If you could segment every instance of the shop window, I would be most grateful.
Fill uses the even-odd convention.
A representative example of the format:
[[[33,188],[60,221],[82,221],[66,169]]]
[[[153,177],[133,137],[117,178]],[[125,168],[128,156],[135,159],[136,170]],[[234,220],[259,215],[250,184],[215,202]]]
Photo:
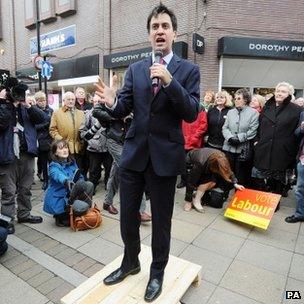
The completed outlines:
[[[33,0],[25,0],[24,2],[25,8],[24,6],[25,16],[25,27],[29,29],[31,29],[35,28],[36,17],[35,10],[35,1]]]
[[[52,0],[41,0],[39,1],[40,15],[40,20],[44,23],[48,23],[56,20],[55,12],[54,1]]]
[[[56,14],[61,16],[62,17],[66,17],[72,15],[76,13],[76,0],[55,0]]]
[[[122,88],[122,87],[124,83],[125,73],[126,75],[127,68],[117,68],[119,69],[115,69],[111,70],[110,75],[110,81],[112,84],[112,78],[115,74],[117,76],[118,80],[118,89]]]

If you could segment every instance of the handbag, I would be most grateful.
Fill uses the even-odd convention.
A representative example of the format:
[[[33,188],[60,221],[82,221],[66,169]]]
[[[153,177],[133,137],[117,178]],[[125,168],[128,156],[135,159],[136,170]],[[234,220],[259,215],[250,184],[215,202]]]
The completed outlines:
[[[238,160],[241,161],[247,161],[253,158],[253,143],[250,139],[249,141],[247,141],[243,144],[241,152],[238,156]]]
[[[70,207],[70,226],[72,230],[77,231],[92,229],[96,228],[100,226],[102,222],[102,219],[100,210],[96,204],[93,204],[95,205],[90,208],[89,208],[85,214],[79,216],[75,215],[72,207]]]
[[[207,190],[201,199],[202,205],[207,205],[211,207],[219,209],[222,208],[225,200],[226,199],[224,191],[218,188],[214,188],[216,189]]]

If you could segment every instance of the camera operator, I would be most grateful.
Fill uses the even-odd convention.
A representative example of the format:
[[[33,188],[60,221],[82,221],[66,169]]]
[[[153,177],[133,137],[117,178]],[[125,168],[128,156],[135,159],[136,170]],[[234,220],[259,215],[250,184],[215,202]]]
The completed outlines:
[[[119,186],[119,165],[121,156],[126,133],[132,121],[133,117],[132,113],[123,119],[116,119],[110,116],[106,110],[104,105],[100,104],[94,107],[92,114],[106,130],[105,132],[107,140],[106,144],[109,152],[113,156],[113,161],[109,179],[108,181],[104,204],[103,205],[103,209],[108,211],[111,214],[117,214],[118,210],[114,207],[113,202],[114,197],[118,190]],[[145,212],[146,206],[146,201],[143,196],[141,203],[140,210],[140,218],[142,222],[147,222],[151,221],[151,216]]]
[[[25,92],[27,89],[27,85],[21,83],[15,78],[8,78],[2,86],[0,96],[0,147],[0,187],[2,191],[1,204],[1,213],[14,219],[15,211],[15,199],[17,196],[17,218],[19,223],[42,223],[42,217],[38,216],[34,216],[30,214],[31,208],[31,186],[33,182],[34,168],[34,158],[37,154],[37,135],[35,125],[44,122],[45,116],[42,111],[25,99]],[[7,229],[9,234],[15,231],[13,223],[9,223]]]

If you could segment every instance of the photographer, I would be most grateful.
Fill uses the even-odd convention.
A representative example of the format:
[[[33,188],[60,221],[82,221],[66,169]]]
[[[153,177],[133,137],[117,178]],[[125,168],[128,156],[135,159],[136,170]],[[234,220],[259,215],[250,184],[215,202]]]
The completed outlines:
[[[126,133],[132,121],[133,116],[132,113],[123,119],[116,119],[110,116],[106,110],[104,105],[99,104],[94,107],[92,114],[106,130],[105,131],[106,136],[107,140],[106,143],[109,153],[113,156],[113,161],[109,179],[105,196],[105,201],[102,208],[112,214],[117,214],[118,210],[113,206],[113,201],[114,197],[118,190],[119,186],[119,165],[121,156]],[[142,222],[147,222],[151,221],[151,216],[145,212],[146,206],[146,202],[143,196],[141,203],[140,210],[140,217]]]
[[[112,157],[108,150],[106,146],[106,141],[105,130],[100,124],[98,120],[92,116],[93,108],[85,113],[85,121],[81,125],[79,130],[80,132],[80,137],[87,142],[87,154],[89,157],[89,179],[94,185],[94,191],[95,191],[101,177],[101,172],[102,170],[101,165],[103,165],[105,171],[104,174],[104,180],[105,190],[109,177],[112,164]],[[99,104],[101,98],[98,95],[94,94],[93,99],[94,107]]]
[[[15,78],[8,78],[2,85],[0,105],[0,187],[2,191],[1,204],[1,213],[14,219],[15,211],[15,199],[17,195],[17,218],[19,223],[42,223],[42,217],[38,216],[34,216],[30,214],[31,208],[31,186],[33,182],[34,166],[34,158],[37,154],[37,135],[35,125],[43,122],[45,118],[43,111],[32,105],[25,99],[25,92],[27,88],[26,84],[21,83]],[[8,225],[8,233],[14,233],[14,223]]]

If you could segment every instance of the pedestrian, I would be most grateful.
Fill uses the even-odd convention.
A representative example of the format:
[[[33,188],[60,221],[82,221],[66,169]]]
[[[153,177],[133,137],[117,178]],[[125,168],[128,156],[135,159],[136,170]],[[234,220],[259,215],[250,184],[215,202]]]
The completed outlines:
[[[257,111],[248,106],[251,100],[251,95],[249,91],[245,89],[238,89],[235,94],[235,108],[229,110],[224,124],[222,130],[223,135],[225,139],[223,146],[223,150],[227,156],[232,170],[240,183],[246,187],[251,187],[251,179],[250,179],[252,167],[253,155],[253,140],[256,135],[259,122],[258,119],[259,115]]]
[[[94,191],[95,191],[101,177],[102,168],[102,164],[104,168],[104,181],[105,189],[107,184],[110,174],[113,159],[111,155],[108,151],[107,145],[106,130],[104,127],[102,127],[98,120],[92,116],[93,108],[85,113],[85,120],[79,129],[80,133],[80,137],[87,142],[87,153],[89,157],[89,179],[94,185]],[[96,94],[94,94],[93,99],[94,107],[98,105],[100,101],[100,97]]]
[[[37,132],[38,145],[38,149],[37,170],[38,168],[37,176],[42,178],[43,183],[42,190],[46,190],[48,183],[48,171],[49,155],[50,147],[52,140],[49,131],[50,122],[53,111],[47,104],[45,92],[39,91],[35,94],[35,100],[37,105],[45,114],[45,119],[43,123],[35,125]]]
[[[51,118],[50,129],[50,134],[53,140],[58,140],[63,139],[67,141],[69,146],[69,150],[75,159],[78,166],[81,169],[83,149],[83,140],[80,138],[79,129],[84,120],[84,111],[78,110],[75,106],[75,96],[73,92],[68,91],[63,94],[63,101],[64,105],[59,109],[54,112]]]
[[[259,126],[255,143],[254,167],[252,173],[256,183],[255,188],[264,191],[268,191],[282,195],[287,183],[287,170],[295,168],[296,157],[298,146],[298,140],[295,134],[295,131],[299,124],[299,119],[302,109],[291,101],[292,97],[294,93],[294,89],[292,85],[286,82],[280,82],[276,87],[274,96],[267,101],[259,116]],[[276,210],[279,210],[280,204],[278,204]]]
[[[35,125],[44,122],[45,118],[45,114],[36,106],[31,104],[25,98],[26,85],[18,82],[17,78],[9,78],[0,91],[0,161],[0,187],[2,192],[1,201],[1,213],[12,218],[15,216],[15,198],[17,201],[17,218],[19,223],[30,223],[34,224],[42,222],[42,217],[31,215],[31,188],[34,178],[34,162],[37,155],[37,135]],[[14,224],[10,223],[7,228],[9,234],[15,232]]]
[[[120,173],[121,233],[125,248],[122,263],[120,267],[104,279],[104,284],[109,285],[119,283],[129,275],[138,273],[140,269],[138,255],[140,251],[140,240],[139,231],[140,221],[138,214],[144,190],[147,186],[150,197],[152,216],[152,254],[153,258],[150,270],[150,277],[145,293],[144,300],[150,302],[154,300],[161,294],[165,268],[169,257],[171,224],[177,175],[185,173],[185,164],[184,141],[181,128],[182,120],[193,122],[197,119],[199,102],[200,75],[198,66],[180,58],[172,53],[172,45],[177,36],[177,23],[175,14],[163,4],[159,4],[152,11],[147,20],[147,29],[153,52],[152,56],[130,65],[126,74],[123,88],[116,94],[118,82],[116,76],[113,77],[113,83],[111,87],[106,86],[101,79],[97,87],[97,92],[105,103],[113,117],[120,118],[126,117],[133,110],[134,117],[128,132],[126,136],[120,163]],[[155,79],[153,89],[151,79]],[[153,64],[155,57],[158,61]]]

